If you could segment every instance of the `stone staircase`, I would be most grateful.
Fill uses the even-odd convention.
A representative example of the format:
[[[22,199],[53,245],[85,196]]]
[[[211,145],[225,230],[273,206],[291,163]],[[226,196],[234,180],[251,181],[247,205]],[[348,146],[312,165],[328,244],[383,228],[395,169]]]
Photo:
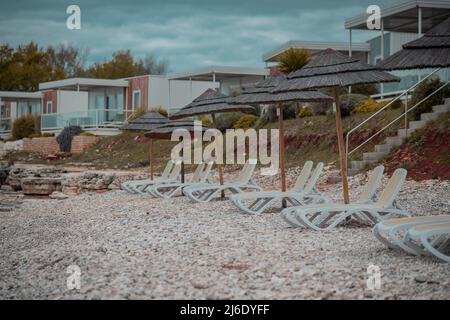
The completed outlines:
[[[428,122],[438,119],[440,114],[450,111],[450,98],[448,98],[443,105],[438,105],[433,107],[433,112],[427,113],[423,113],[419,121],[410,121],[408,130],[404,129],[399,129],[396,136],[387,137],[384,144],[380,145],[376,145],[374,151],[363,154],[363,160],[357,161],[351,161],[351,167],[349,170],[349,174],[355,174],[366,167],[366,165],[376,163],[387,156],[391,151],[393,149],[402,145],[405,139],[410,136],[413,132],[426,126]]]

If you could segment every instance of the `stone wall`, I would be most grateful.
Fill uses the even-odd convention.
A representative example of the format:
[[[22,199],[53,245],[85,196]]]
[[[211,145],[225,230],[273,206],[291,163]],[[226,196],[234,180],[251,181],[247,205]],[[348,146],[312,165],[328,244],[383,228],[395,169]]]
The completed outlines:
[[[71,153],[74,154],[79,154],[88,149],[94,146],[100,139],[100,137],[94,136],[75,136],[72,142],[71,149]]]
[[[31,139],[25,138],[23,140],[23,150],[29,152],[34,152],[48,155],[50,154],[54,154],[60,152],[60,149],[55,137],[44,137],[40,138],[35,138]]]

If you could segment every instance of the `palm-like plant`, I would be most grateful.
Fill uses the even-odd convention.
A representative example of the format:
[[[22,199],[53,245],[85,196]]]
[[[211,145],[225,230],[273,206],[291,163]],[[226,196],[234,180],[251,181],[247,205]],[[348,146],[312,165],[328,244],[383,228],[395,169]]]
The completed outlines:
[[[310,60],[311,56],[308,50],[302,49],[297,49],[291,48],[282,54],[279,59],[279,63],[278,68],[281,73],[287,74],[298,70],[304,67]]]

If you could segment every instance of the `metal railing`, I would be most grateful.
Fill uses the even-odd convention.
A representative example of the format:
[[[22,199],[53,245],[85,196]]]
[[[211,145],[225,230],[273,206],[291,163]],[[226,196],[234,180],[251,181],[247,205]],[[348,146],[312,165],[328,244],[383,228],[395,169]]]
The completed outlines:
[[[69,126],[79,126],[84,129],[105,128],[117,128],[125,124],[134,112],[130,110],[100,109],[93,109],[84,111],[68,113],[44,114],[41,115],[41,131],[47,131],[60,130]]]
[[[390,127],[395,123],[404,117],[405,123],[405,130],[408,130],[408,115],[411,111],[415,109],[424,102],[439,92],[444,88],[450,84],[450,81],[447,82],[425,98],[412,107],[408,109],[408,97],[411,92],[416,89],[419,85],[423,83],[433,76],[438,72],[442,70],[442,68],[439,68],[428,75],[420,81],[410,88],[405,91],[396,98],[391,101],[368,118],[347,133],[346,140],[346,157],[347,165],[350,156],[383,132]],[[400,116],[396,118],[392,121],[363,142],[359,145],[350,151],[349,152],[349,147],[350,137],[353,133],[388,108],[398,101],[400,101],[404,96],[406,100],[404,104],[405,108],[404,112]]]

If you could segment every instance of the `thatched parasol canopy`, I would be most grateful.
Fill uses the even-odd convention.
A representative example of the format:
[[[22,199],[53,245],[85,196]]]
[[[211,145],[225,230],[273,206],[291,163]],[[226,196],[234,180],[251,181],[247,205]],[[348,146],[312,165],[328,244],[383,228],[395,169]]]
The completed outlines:
[[[196,128],[193,120],[177,120],[175,121],[170,121],[157,127],[151,131],[146,133],[145,136],[151,139],[150,159],[151,175],[151,179],[153,179],[153,140],[170,140],[174,131],[182,129],[187,130],[193,137]],[[184,163],[182,163],[182,182],[184,182]],[[201,125],[202,134],[207,128]]]
[[[250,111],[255,109],[250,106],[242,106],[232,105],[228,104],[229,97],[213,89],[208,89],[191,103],[184,107],[178,112],[170,117],[171,120],[179,119],[189,117],[200,115],[209,114],[250,110]]]
[[[338,87],[346,87],[361,84],[367,84],[387,82],[400,82],[399,78],[385,72],[379,70],[375,67],[343,54],[331,49],[327,49],[315,57],[303,68],[288,75],[285,81],[271,91],[272,93],[287,92],[292,92],[323,88],[332,88],[334,98],[336,106],[336,126],[338,141],[341,173],[343,184],[343,194],[345,203],[349,204],[349,197],[346,158],[339,97],[337,90]]]
[[[443,68],[450,67],[450,17],[442,23],[433,28],[422,37],[418,39],[403,45],[403,49],[386,59],[380,62],[377,66],[382,69],[390,71],[395,70],[420,69],[431,68]]]
[[[168,122],[168,119],[157,112],[148,112],[142,116],[133,120],[121,127],[122,130],[139,131],[149,131],[154,129],[159,126]]]
[[[274,76],[258,83],[254,87],[246,88],[241,95],[234,98],[230,99],[230,103],[235,104],[248,104],[252,105],[265,104],[276,104],[280,110],[279,111],[279,127],[280,133],[279,138],[280,166],[281,188],[282,193],[286,191],[285,156],[285,147],[284,134],[283,115],[282,108],[284,103],[293,102],[324,102],[333,100],[334,99],[318,91],[307,91],[281,92],[271,93],[271,90],[278,86],[286,80],[286,76]],[[282,206],[286,206],[284,202]]]
[[[377,67],[370,65],[331,49],[327,49],[318,55],[303,68],[288,75],[286,80],[270,92],[274,93],[292,91],[308,90],[331,87],[346,87],[359,84],[367,84],[387,82],[399,82],[400,78],[379,70]]]
[[[150,131],[144,135],[150,138],[157,140],[170,140],[172,136],[172,133],[176,130],[182,129],[186,130],[193,135],[195,129],[194,120],[173,120],[161,125]],[[202,127],[202,132],[208,129],[203,126]]]
[[[213,127],[217,129],[216,114],[219,113],[254,110],[254,107],[245,105],[232,105],[228,104],[228,96],[225,95],[213,89],[208,89],[201,95],[194,100],[194,101],[183,108],[177,113],[171,116],[170,119],[178,119],[200,115],[210,114],[212,118]],[[224,181],[223,176],[223,168],[221,164],[217,164],[218,167],[220,184],[223,185]],[[222,192],[222,199],[224,198],[224,194]]]

